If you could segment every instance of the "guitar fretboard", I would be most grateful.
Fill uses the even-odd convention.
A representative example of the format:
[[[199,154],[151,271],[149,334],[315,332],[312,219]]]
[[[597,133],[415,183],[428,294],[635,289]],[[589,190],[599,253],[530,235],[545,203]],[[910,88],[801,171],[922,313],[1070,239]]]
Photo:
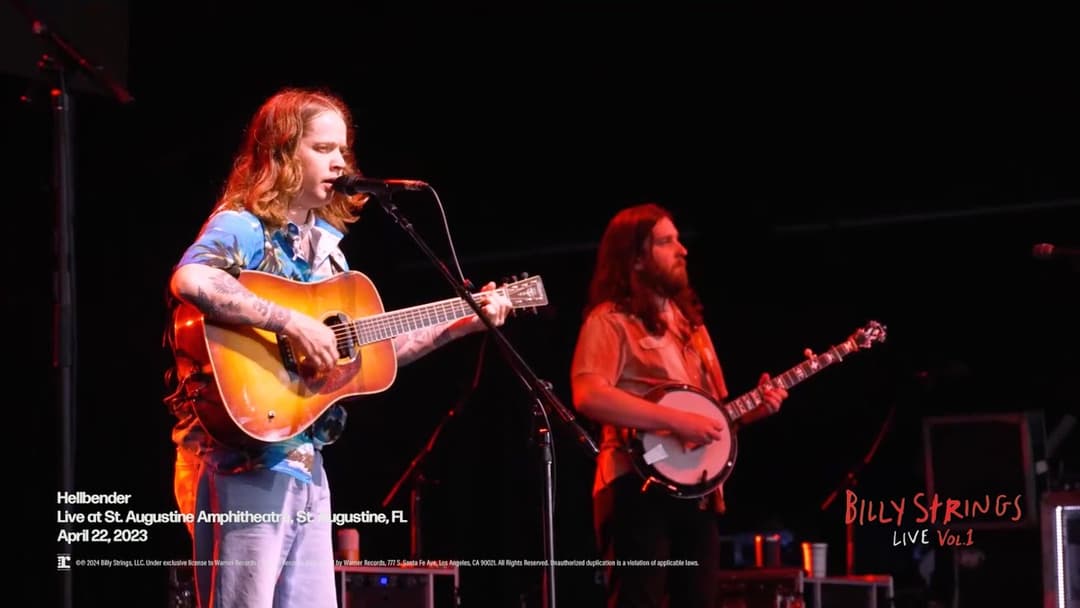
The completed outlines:
[[[773,385],[787,389],[791,388],[831,365],[840,361],[846,356],[858,349],[850,340],[833,347],[828,351],[802,362],[783,373],[771,379]],[[763,400],[763,393],[759,387],[730,401],[723,406],[731,420],[735,420],[759,406]]]
[[[353,338],[358,345],[364,345],[388,339],[414,330],[456,320],[474,314],[473,308],[462,298],[452,298],[442,301],[413,307],[363,318],[352,323]]]

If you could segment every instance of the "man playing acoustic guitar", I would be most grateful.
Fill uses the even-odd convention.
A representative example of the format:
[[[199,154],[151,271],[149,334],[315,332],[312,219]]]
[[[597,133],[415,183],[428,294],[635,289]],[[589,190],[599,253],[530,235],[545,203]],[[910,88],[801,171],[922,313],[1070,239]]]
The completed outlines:
[[[582,414],[604,425],[593,490],[595,532],[603,559],[628,561],[632,567],[607,569],[608,607],[690,606],[712,608],[716,605],[720,542],[715,513],[722,504],[720,489],[682,488],[691,499],[664,490],[681,490],[661,475],[646,479],[636,474],[630,448],[635,431],[665,433],[676,438],[667,450],[649,449],[642,462],[659,463],[690,459],[716,445],[732,445],[730,420],[719,416],[719,405],[729,395],[702,317],[702,308],[689,282],[686,267],[687,251],[668,211],[652,203],[621,210],[609,223],[601,241],[571,371],[573,403]],[[777,412],[787,393],[783,387],[773,387],[764,374],[754,404],[742,419],[743,423]],[[650,398],[655,391],[670,386],[680,386],[683,393],[711,401],[706,414],[664,406]],[[642,567],[639,560],[673,560],[695,561],[697,566],[684,568]],[[708,486],[709,477],[721,480],[727,460],[723,459],[703,474],[700,485]],[[687,578],[668,582],[668,574]],[[671,604],[663,602],[670,592]]]
[[[166,401],[178,419],[172,434],[177,447],[174,489],[182,513],[217,513],[224,519],[193,522],[192,529],[198,602],[201,607],[324,607],[336,605],[330,517],[308,520],[297,513],[331,514],[331,499],[320,448],[338,438],[346,421],[340,398],[384,389],[392,382],[397,364],[408,364],[452,340],[487,327],[467,306],[444,302],[430,318],[356,320],[319,318],[317,303],[324,298],[325,310],[380,313],[381,303],[359,273],[350,271],[339,245],[348,224],[356,221],[367,195],[346,196],[333,188],[334,179],[353,173],[353,121],[343,101],[323,91],[284,89],[266,100],[253,117],[220,200],[171,276],[171,292],[178,300],[172,338],[178,388]],[[513,304],[491,283],[477,296],[493,325],[503,324]],[[298,291],[301,284],[310,284],[313,291]]]

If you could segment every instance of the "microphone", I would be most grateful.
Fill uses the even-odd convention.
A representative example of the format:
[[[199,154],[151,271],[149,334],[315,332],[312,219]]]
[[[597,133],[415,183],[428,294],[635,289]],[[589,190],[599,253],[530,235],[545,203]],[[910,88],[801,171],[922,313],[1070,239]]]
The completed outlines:
[[[332,188],[336,191],[348,195],[353,195],[363,193],[376,196],[388,194],[395,191],[406,190],[421,190],[428,187],[427,183],[417,180],[395,179],[380,179],[370,178],[358,175],[344,175],[332,181]]]
[[[1049,243],[1040,243],[1035,245],[1032,250],[1032,255],[1036,258],[1042,259],[1063,258],[1080,258],[1080,249],[1072,248],[1062,248]]]

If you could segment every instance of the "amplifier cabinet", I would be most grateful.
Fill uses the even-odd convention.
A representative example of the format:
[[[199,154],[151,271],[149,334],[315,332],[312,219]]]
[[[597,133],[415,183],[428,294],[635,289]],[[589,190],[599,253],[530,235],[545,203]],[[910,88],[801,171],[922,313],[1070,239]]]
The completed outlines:
[[[717,581],[719,588],[717,608],[796,608],[800,606],[803,591],[805,575],[801,568],[753,568],[733,570],[720,570],[717,574]]]
[[[338,590],[338,603],[341,608],[453,608],[458,605],[459,583],[459,572],[457,567],[385,567],[359,566],[336,566],[335,571]]]

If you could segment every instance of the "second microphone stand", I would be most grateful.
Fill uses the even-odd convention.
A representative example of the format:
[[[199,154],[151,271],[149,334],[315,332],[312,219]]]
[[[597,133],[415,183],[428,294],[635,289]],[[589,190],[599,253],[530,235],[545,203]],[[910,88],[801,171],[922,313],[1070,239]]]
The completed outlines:
[[[410,559],[418,560],[422,557],[423,549],[421,521],[422,502],[424,493],[423,489],[428,480],[424,475],[423,468],[427,458],[433,451],[438,439],[448,424],[461,413],[470,396],[477,389],[486,348],[486,340],[478,357],[477,368],[468,392],[445,415],[421,450],[413,459],[405,471],[388,493],[381,504],[384,509],[390,505],[405,484],[412,483],[409,497],[410,519]]]
[[[820,511],[826,511],[838,497],[842,493],[857,486],[859,482],[859,475],[871,462],[885,436],[890,430],[897,406],[893,404],[890,408],[884,421],[877,435],[865,456],[850,469],[838,485],[823,502],[820,507]],[[848,576],[854,575],[855,567],[854,521],[846,519],[845,531],[845,571]]]
[[[486,326],[491,337],[513,371],[532,398],[536,423],[535,427],[544,473],[543,522],[545,569],[544,607],[555,608],[554,497],[553,451],[548,412],[552,409],[567,427],[573,431],[580,444],[594,457],[600,452],[588,432],[578,424],[574,415],[552,392],[550,384],[538,377],[484,312],[481,306],[475,301],[464,283],[456,279],[447,267],[417,233],[409,221],[402,216],[392,201],[392,194],[388,191],[376,197],[389,217],[409,235],[444,277],[461,299],[467,303]]]

